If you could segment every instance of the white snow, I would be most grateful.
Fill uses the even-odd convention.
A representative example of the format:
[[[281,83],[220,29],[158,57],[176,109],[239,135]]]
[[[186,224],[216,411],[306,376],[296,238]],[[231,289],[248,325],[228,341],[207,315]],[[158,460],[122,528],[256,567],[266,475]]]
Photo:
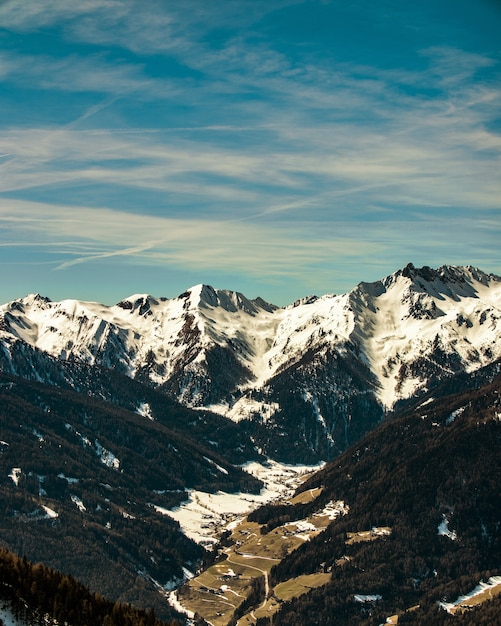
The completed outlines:
[[[86,510],[86,508],[83,503],[81,499],[77,496],[73,494],[71,495],[71,499],[75,504],[80,511],[81,512],[85,512]]]
[[[78,484],[80,479],[68,477],[66,476],[62,473],[60,473],[59,475],[58,473],[58,478],[65,480],[70,484]]]
[[[465,595],[458,597],[456,601],[448,603],[449,602],[441,602],[439,603],[442,608],[449,612],[461,603],[471,599],[489,589],[498,585],[501,585],[501,576],[494,576],[489,578],[487,582],[480,581],[479,583],[472,591]]]
[[[254,415],[259,415],[263,422],[268,422],[280,408],[279,404],[275,402],[269,402],[259,401],[247,395],[242,395],[231,407],[225,403],[209,405],[207,408],[212,411],[218,413],[231,419],[236,422],[240,421]],[[257,383],[252,383],[253,387],[257,386]]]
[[[70,424],[66,422],[65,428],[76,435],[81,441],[83,446],[93,448],[96,454],[99,458],[101,462],[112,469],[119,470],[120,466],[120,461],[113,453],[108,450],[96,439],[93,444],[87,436],[83,435]]]
[[[448,525],[449,521],[444,513],[442,520],[438,527],[438,535],[445,536],[454,541],[457,539],[457,534],[455,530],[450,530]]]
[[[326,516],[332,520],[336,519],[341,515],[345,515],[349,513],[349,506],[344,503],[341,499],[340,501],[331,501],[325,505],[323,509],[315,513],[314,512],[314,516],[319,516],[321,517]]]
[[[454,422],[456,418],[460,416],[464,411],[467,407],[460,407],[451,413],[451,414],[446,420],[446,424],[448,425]]]
[[[120,460],[111,452],[105,448],[96,440],[95,443],[96,452],[102,463],[108,467],[117,470],[120,468]]]
[[[8,475],[12,480],[17,487],[21,476],[22,472],[21,468],[17,467],[13,467],[15,468],[12,468],[11,473]]]
[[[224,468],[216,463],[212,460],[205,456],[203,458],[218,469],[221,473],[228,475],[228,471]]]
[[[230,528],[253,509],[262,504],[279,499],[291,494],[304,479],[307,473],[319,469],[322,465],[310,466],[294,466],[271,462],[267,465],[254,462],[246,465],[244,469],[262,480],[266,484],[260,494],[234,493],[230,494],[222,492],[211,494],[199,491],[190,490],[188,500],[175,509],[170,510],[154,505],[156,510],[160,513],[168,515],[178,521],[184,533],[196,542],[207,547],[216,544],[223,528]]]
[[[195,613],[188,610],[184,608],[178,600],[177,596],[176,591],[172,591],[168,596],[168,601],[171,606],[177,611],[182,614],[186,615],[190,620],[195,617]]]
[[[455,350],[471,370],[488,362],[482,351],[483,347],[489,346],[498,352],[493,339],[500,334],[501,312],[499,308],[501,293],[501,283],[492,280],[490,290],[476,279],[473,273],[466,269],[467,286],[457,286],[457,291],[448,293],[448,287],[435,281],[422,286],[427,290],[421,292],[412,287],[410,279],[403,276],[391,277],[383,281],[384,291],[370,298],[371,307],[363,307],[363,316],[358,327],[368,360],[382,387],[379,396],[386,406],[391,407],[398,398],[410,396],[422,383],[421,379],[407,376],[405,383],[397,390],[399,382],[398,377],[401,366],[430,351],[437,337],[441,338],[446,350]],[[491,309],[491,323],[480,323],[480,317],[485,309]],[[425,312],[414,317],[410,311],[415,306]],[[491,324],[498,328],[493,334]],[[472,363],[472,352],[477,355]]]
[[[382,600],[382,596],[378,594],[371,594],[367,595],[361,594],[356,594],[353,599],[357,602],[365,603],[366,602],[373,602],[377,601]]]
[[[37,438],[39,442],[44,442],[45,440],[43,434],[42,434],[35,429],[33,427],[32,432]]]
[[[47,506],[43,505],[42,506],[46,514],[46,518],[49,519],[54,519],[58,517],[59,515],[57,512]]]
[[[140,403],[136,410],[138,414],[151,420],[154,420],[150,405],[146,402],[141,402],[143,403]]]
[[[435,399],[432,397],[423,402],[419,405],[419,408],[421,408],[433,402],[434,402]]]
[[[354,344],[379,382],[378,397],[386,407],[424,387],[426,382],[419,375],[400,378],[401,368],[430,354],[436,342],[447,352],[456,352],[468,372],[501,357],[501,282],[470,267],[445,269],[442,279],[439,273],[427,278],[426,273],[409,278],[400,271],[376,283],[362,283],[348,294],[306,298],[286,308],[276,308],[265,303],[250,301],[238,293],[197,285],[178,298],[164,299],[138,293],[111,307],[97,303],[72,300],[49,303],[35,294],[0,307],[0,313],[8,313],[14,321],[10,331],[3,331],[1,336],[20,339],[58,358],[74,358],[107,366],[118,363],[132,377],[139,368],[148,365],[152,382],[160,384],[169,379],[173,372],[186,367],[194,373],[204,370],[206,349],[214,345],[226,346],[251,374],[250,379],[242,383],[240,400],[231,406],[223,404],[209,407],[236,420],[258,412],[265,421],[280,409],[275,402],[256,401],[250,397],[252,389],[265,390],[267,381],[286,365],[299,361],[309,348],[318,352],[337,347],[341,352],[346,341]],[[201,402],[195,390],[185,389],[180,398],[193,405]],[[139,414],[152,417],[146,402],[136,407]],[[187,361],[186,350],[188,341],[198,356]]]

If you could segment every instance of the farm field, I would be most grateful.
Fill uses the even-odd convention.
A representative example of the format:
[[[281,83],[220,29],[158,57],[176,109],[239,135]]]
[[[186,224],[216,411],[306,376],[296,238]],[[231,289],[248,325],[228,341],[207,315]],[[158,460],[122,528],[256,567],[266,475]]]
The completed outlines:
[[[271,568],[304,543],[320,533],[338,516],[347,512],[342,502],[330,503],[306,519],[287,523],[268,532],[262,531],[262,525],[244,518],[238,523],[233,522],[226,543],[230,545],[221,549],[217,561],[197,576],[188,581],[177,593],[177,599],[184,609],[191,613],[196,613],[215,626],[225,626],[233,619],[237,617],[239,626],[252,626],[258,618],[271,615],[279,609],[282,602],[306,593],[312,588],[327,584],[331,574],[322,572],[296,578],[280,584],[275,588],[270,588],[269,575]],[[286,502],[301,503],[313,502],[321,492],[320,488],[297,495]]]

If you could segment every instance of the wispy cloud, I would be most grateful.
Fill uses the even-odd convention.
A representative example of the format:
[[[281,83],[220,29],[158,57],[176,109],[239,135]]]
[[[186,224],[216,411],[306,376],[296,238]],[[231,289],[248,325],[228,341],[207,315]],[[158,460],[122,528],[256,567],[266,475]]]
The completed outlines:
[[[396,214],[389,213],[384,220],[374,220],[363,229],[350,219],[319,222],[302,221],[276,224],[258,221],[205,219],[193,217],[184,219],[132,214],[115,210],[68,206],[56,206],[0,199],[1,246],[5,244],[22,249],[39,247],[52,257],[52,269],[68,273],[76,266],[98,267],[106,260],[114,259],[124,265],[179,269],[213,275],[220,273],[258,281],[261,286],[293,281],[300,292],[326,292],[336,276],[336,283],[344,285],[357,280],[357,267],[361,256],[375,279],[384,275],[389,264],[398,267],[411,260],[424,264],[441,265],[445,254],[450,263],[461,263],[463,253],[457,242],[468,241],[468,261],[482,267],[489,258],[485,248],[494,245],[500,233],[495,220],[477,219],[474,225],[465,216],[452,220],[439,216],[424,215],[411,217],[409,221]]]
[[[38,203],[0,200],[0,222],[11,232],[10,240],[19,242],[19,246],[53,244],[55,251],[55,268],[61,269],[114,256],[131,257],[137,262],[153,265],[174,264],[179,267],[196,269],[202,266],[216,270],[237,271],[244,275],[265,275],[271,278],[292,273],[302,274],[307,268],[311,270],[325,262],[326,257],[348,259],[353,253],[355,243],[358,254],[362,249],[368,254],[373,254],[382,246],[376,242],[346,240],[342,233],[328,237],[305,223],[284,227],[232,220],[179,219],[131,214],[107,209],[45,205]]]
[[[222,3],[119,0],[42,0],[26,4],[13,0],[0,4],[0,23],[11,32],[36,35],[49,27],[64,43],[64,54],[13,46],[0,52],[0,81],[14,93],[41,95],[51,103],[64,102],[61,119],[37,110],[36,97],[20,99],[15,123],[5,117],[0,127],[0,216],[12,240],[41,246],[59,242],[53,266],[70,271],[73,266],[113,259],[144,264],[227,270],[232,266],[245,274],[274,276],[315,274],[319,279],[344,259],[371,257],[374,264],[396,254],[437,257],[440,246],[454,258],[454,246],[476,233],[470,254],[481,256],[481,241],[492,243],[487,233],[501,233],[494,218],[500,210],[501,136],[498,129],[501,98],[499,55],[471,51],[447,43],[421,46],[409,64],[382,64],[367,56],[364,62],[341,62],[332,54],[311,54],[276,42],[260,25],[277,10],[304,4],[298,0],[230,0]],[[443,232],[453,220],[457,244],[444,240]],[[23,113],[36,110],[35,124]]]
[[[120,95],[134,93],[148,94],[155,90],[160,95],[168,89],[167,85],[161,85],[160,81],[154,81],[143,75],[141,66],[137,64],[116,62],[112,63],[106,61],[102,54],[89,55],[84,58],[74,54],[58,59],[45,55],[35,55],[1,52],[0,57],[0,70],[3,80],[9,80],[24,87],[71,92],[94,92],[102,94],[113,94]]]

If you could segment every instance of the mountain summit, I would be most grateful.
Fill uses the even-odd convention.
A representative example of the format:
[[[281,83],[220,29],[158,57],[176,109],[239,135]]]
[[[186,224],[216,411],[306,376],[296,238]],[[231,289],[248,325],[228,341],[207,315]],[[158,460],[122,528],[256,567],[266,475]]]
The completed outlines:
[[[460,372],[471,372],[501,357],[501,278],[472,267],[416,268],[411,264],[378,282],[360,284],[348,294],[305,298],[283,309],[259,299],[251,300],[239,293],[198,284],[173,300],[136,294],[111,307],[95,303],[72,300],[54,302],[35,294],[0,306],[0,367],[7,372],[48,382],[55,367],[69,386],[74,385],[75,373],[67,374],[66,366],[109,368],[156,388],[186,406],[211,409],[235,421],[244,420],[257,446],[269,455],[291,461],[307,461],[330,458],[369,430],[398,402],[427,390],[434,384]]]

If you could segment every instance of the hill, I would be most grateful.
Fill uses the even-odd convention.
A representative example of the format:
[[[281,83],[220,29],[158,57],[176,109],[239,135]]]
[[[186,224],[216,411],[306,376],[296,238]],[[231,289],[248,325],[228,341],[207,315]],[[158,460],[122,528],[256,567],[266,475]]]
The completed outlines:
[[[501,377],[498,363],[495,379],[482,387],[434,399],[430,397],[411,409],[402,410],[305,482],[291,501],[267,505],[251,513],[243,524],[233,530],[214,565],[178,592],[181,601],[189,609],[198,608],[212,624],[273,625],[376,625],[384,623],[415,624],[497,624],[501,600],[495,597],[501,590],[501,498],[497,481],[501,467]],[[495,598],[467,611],[463,604]],[[484,596],[476,593],[483,584]]]
[[[107,600],[98,593],[92,593],[70,576],[65,576],[56,571],[39,564],[34,564],[0,547],[0,624],[4,620],[20,626],[33,626],[42,623],[68,624],[74,626],[179,626],[178,620],[162,622],[156,618],[153,610],[138,610],[130,606]]]
[[[70,574],[108,597],[141,606],[152,606],[161,617],[171,613],[164,593],[184,578],[186,567],[195,569],[204,556],[204,549],[184,536],[177,522],[162,513],[187,499],[189,489],[259,492],[261,483],[225,458],[241,459],[245,445],[237,426],[221,417],[177,407],[153,390],[143,414],[126,410],[97,398],[0,374],[0,533],[2,544],[16,553]],[[232,445],[236,447],[226,455],[225,450]]]

